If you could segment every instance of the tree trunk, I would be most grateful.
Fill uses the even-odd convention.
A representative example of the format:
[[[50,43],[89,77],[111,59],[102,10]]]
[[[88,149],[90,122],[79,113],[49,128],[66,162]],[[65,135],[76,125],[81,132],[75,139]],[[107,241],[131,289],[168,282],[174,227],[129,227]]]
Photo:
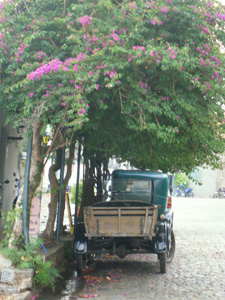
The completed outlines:
[[[30,168],[29,185],[28,202],[29,206],[28,206],[30,209],[32,199],[34,195],[36,190],[39,186],[42,178],[43,166],[44,157],[42,155],[41,142],[42,144],[42,137],[40,133],[43,125],[42,121],[38,123],[33,126],[33,140],[32,145],[31,164]]]
[[[49,210],[49,214],[45,230],[42,234],[42,238],[46,239],[49,241],[53,241],[54,239],[54,226],[56,218],[57,212],[57,207],[59,195],[59,189],[60,185],[58,181],[56,176],[56,172],[60,169],[61,165],[62,151],[62,149],[60,149],[56,151],[56,160],[55,164],[52,165],[49,170],[49,175],[51,194],[51,198],[50,202],[48,206]],[[75,145],[74,143],[70,145],[70,151],[68,160],[67,165],[67,172],[65,177],[63,181],[63,186],[64,186],[62,198],[61,214],[60,219],[61,217],[61,223],[60,232],[62,232],[63,228],[63,221],[65,206],[65,195],[66,187],[71,176],[72,172],[72,168],[74,156],[75,149]]]
[[[40,122],[34,125],[33,130],[33,139],[32,148],[31,161],[29,181],[28,207],[28,210],[31,206],[31,202],[36,190],[40,184],[43,167],[43,161],[41,149],[41,145],[42,137],[40,133],[43,124]],[[23,230],[22,225],[22,216],[19,214],[17,214],[11,236],[9,240],[9,247],[13,247],[13,243],[15,239],[20,239],[22,235]],[[18,208],[19,203],[22,203],[23,199],[23,188],[21,188],[15,209],[17,210],[19,207]],[[29,225],[29,212],[28,214],[28,227]],[[21,187],[22,185],[22,179],[21,181]]]
[[[68,184],[69,180],[71,177],[72,173],[72,169],[74,157],[75,151],[75,143],[72,143],[69,148],[69,157],[67,161],[67,171],[63,181],[63,187],[62,204],[61,211],[60,222],[61,226],[60,229],[60,233],[62,233],[64,229],[63,223],[64,217],[65,206],[65,202],[66,188]]]
[[[93,203],[102,201],[102,191],[103,193],[102,179],[105,180],[109,180],[110,176],[108,168],[108,158],[102,156],[102,161],[99,159],[89,159],[85,148],[83,153],[84,159],[84,166],[85,168],[83,182],[83,190],[82,199],[78,216],[78,222],[82,222],[83,220],[83,207],[90,205],[94,204]],[[94,192],[96,186],[97,193],[96,196]]]
[[[14,241],[16,240],[18,244],[18,240],[20,242],[22,242],[22,234],[23,230],[22,223],[22,213],[19,213],[19,209],[21,206],[23,194],[23,187],[20,188],[20,189],[18,198],[16,203],[15,210],[17,212],[15,221],[13,227],[12,233],[9,239],[8,246],[10,248],[14,247]],[[18,249],[20,245],[17,245]]]
[[[83,190],[82,199],[79,212],[78,218],[78,222],[82,222],[83,220],[83,207],[90,205],[92,205],[95,201],[94,189],[94,185],[95,181],[93,177],[93,165],[90,166],[89,164],[89,160],[86,158],[84,158],[85,174],[84,173],[83,186]]]
[[[102,200],[102,170],[101,166],[102,168],[102,163],[100,161],[96,161],[96,168],[97,176],[96,174],[97,186],[97,202],[101,202]]]
[[[56,177],[56,172],[60,169],[60,165],[62,153],[62,149],[60,149],[56,151],[56,162],[50,167],[49,172],[50,187],[51,193],[51,198],[50,202],[48,206],[49,212],[48,218],[45,230],[44,231],[41,236],[43,238],[47,240],[52,241],[54,240],[54,227],[57,211],[57,207],[59,192],[58,187],[59,189],[59,183]]]

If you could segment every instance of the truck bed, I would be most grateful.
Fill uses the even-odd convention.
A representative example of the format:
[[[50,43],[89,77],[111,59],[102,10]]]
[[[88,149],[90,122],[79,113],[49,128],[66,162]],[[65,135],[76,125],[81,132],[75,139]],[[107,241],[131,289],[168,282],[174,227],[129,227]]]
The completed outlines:
[[[96,237],[147,237],[151,239],[155,235],[154,231],[154,227],[157,221],[158,210],[157,206],[135,207],[96,207],[90,206],[84,208],[84,215],[85,229],[86,231],[85,236],[89,238]]]

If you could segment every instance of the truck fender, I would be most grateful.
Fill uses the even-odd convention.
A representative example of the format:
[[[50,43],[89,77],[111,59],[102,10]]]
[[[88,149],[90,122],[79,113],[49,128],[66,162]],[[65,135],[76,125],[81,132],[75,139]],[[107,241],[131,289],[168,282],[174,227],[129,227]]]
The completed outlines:
[[[85,227],[83,222],[79,223],[77,223],[75,229],[75,236],[74,249],[75,253],[79,254],[83,254],[87,252],[87,241],[85,235]]]
[[[174,213],[171,209],[167,209],[165,212],[165,220],[166,218],[168,222],[171,223],[171,227],[173,227],[173,223]]]
[[[76,241],[74,245],[74,252],[78,254],[83,254],[87,253],[87,242],[85,241]]]
[[[156,235],[154,239],[154,244],[156,254],[157,253],[163,253],[167,251],[167,222],[165,222],[159,221],[161,222],[157,222],[155,229],[156,231]]]

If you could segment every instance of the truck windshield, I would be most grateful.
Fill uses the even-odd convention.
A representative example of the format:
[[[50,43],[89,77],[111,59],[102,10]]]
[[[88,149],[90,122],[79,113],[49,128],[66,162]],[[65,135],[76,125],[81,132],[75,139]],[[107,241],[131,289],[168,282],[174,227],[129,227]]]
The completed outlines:
[[[119,179],[121,180],[113,180],[112,183],[112,197],[114,192],[115,194],[116,192],[116,198],[119,200],[132,200],[143,201],[148,203],[152,202],[153,188],[153,181],[151,180],[123,180]]]

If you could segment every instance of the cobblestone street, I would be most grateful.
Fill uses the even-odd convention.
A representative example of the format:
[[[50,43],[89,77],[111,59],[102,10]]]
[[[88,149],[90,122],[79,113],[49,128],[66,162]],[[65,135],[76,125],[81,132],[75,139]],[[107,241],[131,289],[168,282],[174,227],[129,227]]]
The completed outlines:
[[[99,300],[113,300],[117,299],[142,300],[152,299],[157,300],[177,299],[181,300],[186,299],[197,299],[204,300],[209,299],[220,300],[225,299],[225,222],[224,218],[225,206],[225,199],[221,199],[179,198],[173,198],[173,209],[175,213],[174,226],[174,230],[176,238],[176,254],[172,263],[168,265],[167,274],[159,274],[159,263],[155,255],[131,255],[122,260],[116,257],[104,257],[97,263],[93,264],[93,270],[89,269],[83,278],[76,278],[69,280],[67,286],[63,292],[63,296],[56,293],[52,298],[45,295],[44,299],[62,299],[60,300],[91,298],[95,298]]]

